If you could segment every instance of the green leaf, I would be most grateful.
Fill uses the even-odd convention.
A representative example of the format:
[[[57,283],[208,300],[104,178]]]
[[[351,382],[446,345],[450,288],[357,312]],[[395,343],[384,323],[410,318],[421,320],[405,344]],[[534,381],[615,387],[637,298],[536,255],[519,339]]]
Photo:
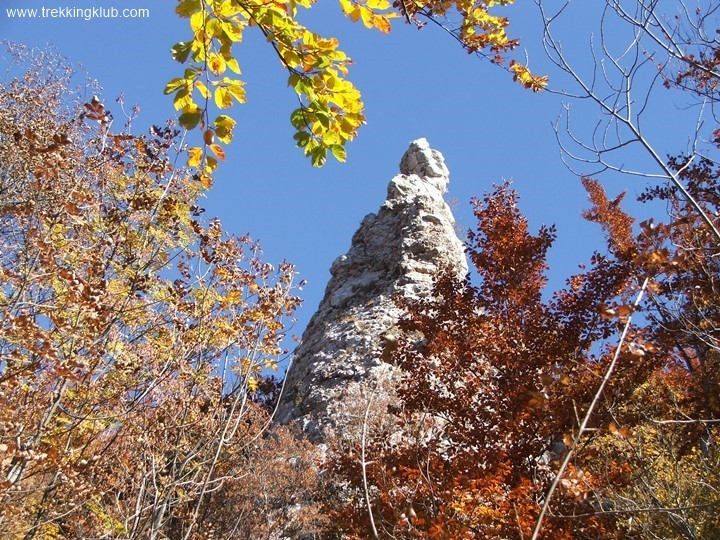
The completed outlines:
[[[295,90],[298,95],[306,95],[310,101],[314,101],[315,97],[315,93],[313,88],[312,81],[307,77],[303,76],[299,76],[296,80],[291,76],[289,81]]]
[[[327,156],[327,148],[320,146],[312,150],[311,155],[311,162],[313,166],[320,167],[324,166]]]
[[[197,112],[193,112],[191,113],[183,113],[179,118],[179,124],[186,129],[191,130],[197,126],[200,121],[202,117],[201,113]]]
[[[190,53],[192,50],[192,42],[179,42],[174,45],[171,49],[172,57],[175,61],[182,63],[186,62]]]
[[[213,38],[223,36],[224,32],[221,21],[213,18],[209,20],[206,24],[205,29],[205,34],[209,37]]]
[[[301,130],[307,127],[306,113],[303,108],[298,108],[292,112],[290,117],[291,123],[297,130]]]
[[[164,94],[168,95],[183,87],[187,86],[187,80],[180,78],[175,78],[169,82],[166,86],[164,90]]]
[[[206,172],[210,174],[211,173],[216,169],[217,169],[218,163],[217,159],[211,156],[207,156],[206,159]]]
[[[177,6],[175,11],[179,16],[184,17],[189,17],[193,14],[197,12],[201,9],[201,0],[182,0]]]
[[[346,160],[346,151],[344,147],[340,145],[331,145],[330,149],[333,155],[339,162],[344,163]]]
[[[330,125],[330,120],[328,116],[322,113],[316,111],[315,116],[317,120],[322,126],[325,129],[329,129]]]
[[[191,94],[185,89],[180,89],[177,93],[174,99],[174,107],[178,110],[183,109],[194,104]]]
[[[324,113],[330,113],[328,105],[325,101],[321,101],[319,100],[312,103],[312,108],[316,111],[320,111]]]
[[[310,141],[310,134],[304,131],[298,131],[294,136],[298,147],[303,148],[307,146]]]

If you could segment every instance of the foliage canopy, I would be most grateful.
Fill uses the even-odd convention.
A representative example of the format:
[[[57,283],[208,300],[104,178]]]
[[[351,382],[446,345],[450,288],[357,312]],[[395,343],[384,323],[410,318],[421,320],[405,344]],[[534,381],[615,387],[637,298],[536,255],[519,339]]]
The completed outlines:
[[[339,47],[338,39],[320,36],[299,23],[298,10],[312,8],[314,0],[241,1],[237,0],[180,0],[176,9],[177,14],[189,21],[191,37],[172,46],[173,59],[187,66],[183,75],[172,80],[165,87],[165,94],[172,94],[175,107],[180,113],[180,125],[188,129],[200,128],[203,144],[189,149],[188,165],[199,168],[206,180],[226,154],[221,145],[231,143],[236,122],[224,112],[237,103],[245,103],[241,68],[234,50],[249,28],[258,28],[274,51],[288,74],[288,85],[296,94],[298,106],[290,115],[295,140],[315,166],[323,166],[330,152],[338,161],[346,161],[345,144],[356,136],[358,130],[365,121],[360,93],[348,78],[350,59]],[[399,0],[392,4],[387,0],[339,0],[342,11],[354,22],[360,21],[368,28],[390,33],[392,19],[403,18],[405,22],[421,27],[429,20],[445,28],[467,52],[481,55],[498,64],[506,62],[506,56],[518,46],[518,40],[507,36],[508,18],[493,14],[496,8],[508,6],[513,0]],[[537,92],[545,86],[547,78],[533,76],[524,65],[514,60],[507,67],[522,85]],[[213,118],[209,112],[214,106],[222,112]]]

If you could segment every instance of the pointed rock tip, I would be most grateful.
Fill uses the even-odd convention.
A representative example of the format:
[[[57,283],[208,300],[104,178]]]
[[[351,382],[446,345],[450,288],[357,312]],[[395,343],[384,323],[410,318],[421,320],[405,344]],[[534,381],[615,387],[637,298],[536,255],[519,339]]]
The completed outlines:
[[[433,178],[449,176],[449,172],[445,164],[443,155],[438,151],[431,148],[428,142],[425,138],[420,138],[411,142],[409,147],[403,156],[400,163],[400,173],[406,175],[416,175],[422,177],[429,177]]]

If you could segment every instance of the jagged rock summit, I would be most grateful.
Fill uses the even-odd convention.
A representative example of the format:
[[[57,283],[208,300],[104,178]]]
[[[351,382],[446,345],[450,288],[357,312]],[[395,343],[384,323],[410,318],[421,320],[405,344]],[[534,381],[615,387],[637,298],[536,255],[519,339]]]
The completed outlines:
[[[328,430],[342,431],[361,404],[367,403],[369,395],[397,378],[398,368],[388,363],[387,344],[396,331],[396,324],[403,315],[393,298],[398,295],[413,299],[430,293],[435,275],[449,267],[461,278],[468,273],[463,243],[458,239],[452,214],[443,197],[449,181],[449,172],[440,153],[432,149],[424,138],[412,142],[400,163],[400,173],[388,185],[387,198],[377,213],[366,216],[354,236],[349,251],[335,260],[330,269],[332,277],[327,286],[324,297],[305,332],[288,373],[276,418],[281,424],[299,420],[303,429],[312,439],[321,440]]]

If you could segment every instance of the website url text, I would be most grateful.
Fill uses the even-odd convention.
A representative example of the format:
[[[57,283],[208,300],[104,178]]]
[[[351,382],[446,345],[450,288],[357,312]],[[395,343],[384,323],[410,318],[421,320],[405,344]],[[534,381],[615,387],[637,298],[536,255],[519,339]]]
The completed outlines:
[[[68,7],[46,8],[48,7],[34,8],[5,8],[7,18],[54,18],[83,19],[87,21],[94,19],[105,18],[150,18],[150,9],[146,8],[126,8],[120,9],[114,7],[94,7],[88,8]]]

